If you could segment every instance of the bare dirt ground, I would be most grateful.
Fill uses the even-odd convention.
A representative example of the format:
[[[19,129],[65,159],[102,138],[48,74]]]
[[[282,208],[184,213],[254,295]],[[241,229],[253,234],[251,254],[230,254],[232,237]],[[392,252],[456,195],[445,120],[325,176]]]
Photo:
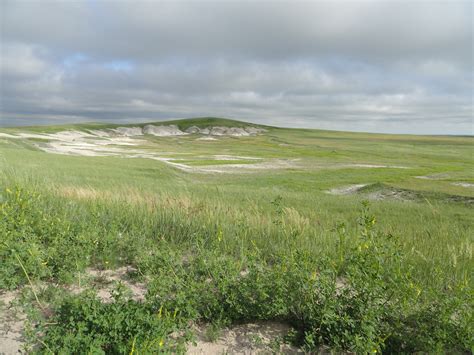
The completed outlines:
[[[16,354],[21,353],[24,342],[23,335],[24,323],[26,316],[14,305],[14,301],[18,298],[18,292],[12,291],[7,291],[0,294],[0,354]]]
[[[137,271],[134,268],[125,266],[114,270],[109,270],[87,269],[83,277],[84,285],[72,285],[66,288],[66,291],[75,294],[82,292],[86,289],[86,282],[88,287],[92,287],[101,301],[105,303],[113,302],[112,293],[118,283],[121,283],[129,293],[131,298],[136,301],[140,301],[144,300],[146,292],[146,285],[142,283],[132,281],[129,275]],[[20,295],[20,291],[8,291],[0,293],[0,354],[5,355],[24,353],[23,349],[25,344],[25,340],[23,335],[25,324],[26,316],[21,310],[20,306],[16,305],[15,302]]]
[[[41,150],[50,153],[67,155],[90,156],[115,156],[127,158],[143,158],[161,161],[178,169],[189,172],[214,173],[230,172],[234,173],[247,170],[280,169],[292,165],[287,161],[275,159],[268,163],[256,164],[234,164],[224,165],[193,166],[186,164],[180,163],[178,158],[169,157],[174,152],[155,152],[135,147],[148,143],[143,139],[143,135],[166,136],[179,136],[191,134],[201,134],[200,140],[216,140],[215,136],[250,136],[260,134],[266,130],[250,127],[241,128],[233,127],[211,127],[202,129],[196,127],[189,132],[182,132],[176,125],[162,126],[147,125],[143,129],[139,127],[119,127],[115,129],[80,131],[73,130],[54,133],[20,133],[16,135],[4,134],[0,136],[11,139],[32,139],[41,141],[32,141],[31,143]],[[233,161],[242,159],[258,161],[262,159],[255,157],[243,157],[228,155],[212,155],[206,158],[213,160],[226,160]]]
[[[189,344],[187,354],[270,354],[275,352],[289,354],[303,354],[300,350],[284,341],[290,330],[290,326],[280,322],[266,322],[247,323],[220,330],[214,340],[209,339],[208,325],[200,325],[194,327],[197,337],[195,344]],[[132,267],[125,266],[114,270],[108,270],[88,269],[82,274],[84,285],[74,285],[67,287],[66,291],[76,294],[92,287],[101,301],[107,303],[113,300],[112,294],[113,290],[119,282],[130,291],[131,298],[136,301],[142,301],[146,293],[146,284],[133,282],[129,276],[137,271]],[[26,317],[18,307],[14,306],[14,302],[19,296],[19,291],[0,293],[0,354],[15,354],[24,353],[23,349],[25,342],[23,335]]]
[[[347,195],[356,193],[362,188],[368,185],[366,184],[355,184],[353,185],[345,186],[337,188],[334,188],[326,192],[330,193],[328,194],[339,195]]]
[[[375,191],[372,191],[366,194],[366,197],[370,200],[380,200],[391,199],[396,200],[409,201],[414,200],[416,196],[412,192],[405,190],[389,187],[384,187],[386,188],[381,188]],[[363,188],[370,184],[356,184],[354,185],[345,186],[331,189],[327,193],[335,195],[348,195],[360,193]]]
[[[431,180],[441,180],[447,178],[449,178],[449,174],[447,173],[437,173],[439,174],[435,174],[423,176],[416,176],[414,177],[418,179]]]
[[[146,284],[132,281],[130,275],[136,272],[135,268],[129,266],[125,266],[114,270],[102,270],[90,268],[86,270],[85,275],[86,281],[90,281],[92,287],[96,292],[97,296],[102,302],[107,303],[112,302],[113,298],[112,295],[114,290],[120,282],[130,294],[131,299],[138,301],[143,301],[147,290],[145,285]],[[85,290],[85,287],[78,285],[71,285],[68,289],[71,293],[76,294]]]
[[[452,185],[457,186],[459,186],[467,188],[474,188],[474,184],[465,182],[455,182],[453,183],[452,184]]]
[[[303,352],[292,346],[283,342],[283,338],[288,334],[290,327],[284,323],[274,322],[261,322],[257,323],[249,323],[240,325],[222,330],[216,341],[210,341],[206,335],[206,326],[199,327],[196,331],[198,338],[195,345],[189,345],[187,354],[193,355],[204,354],[270,354],[274,353],[295,354],[302,354]]]

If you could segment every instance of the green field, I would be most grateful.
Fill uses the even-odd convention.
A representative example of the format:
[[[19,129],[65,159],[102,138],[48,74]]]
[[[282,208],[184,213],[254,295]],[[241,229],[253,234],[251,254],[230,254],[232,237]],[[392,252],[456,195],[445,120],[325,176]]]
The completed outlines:
[[[118,152],[113,156],[91,156],[45,152],[50,140],[34,134],[110,129],[120,125],[86,124],[78,125],[0,129],[0,239],[0,289],[17,292],[19,306],[28,316],[25,346],[39,353],[135,353],[184,352],[196,338],[196,329],[205,329],[210,340],[236,324],[271,321],[283,323],[292,328],[288,335],[272,342],[271,352],[279,352],[286,343],[303,351],[400,352],[442,352],[465,353],[473,350],[473,292],[474,162],[472,137],[391,135],[266,127],[264,133],[243,137],[215,136],[213,141],[194,134],[167,137],[139,136],[133,146],[109,145]],[[113,302],[103,302],[96,294],[101,281],[91,276],[91,270],[104,271],[128,267],[131,280],[145,286],[144,300],[133,300],[126,284],[117,287]],[[250,124],[224,119],[202,118],[154,124],[177,124],[181,131],[194,126],[246,127]],[[19,133],[29,133],[34,136],[18,138]]]

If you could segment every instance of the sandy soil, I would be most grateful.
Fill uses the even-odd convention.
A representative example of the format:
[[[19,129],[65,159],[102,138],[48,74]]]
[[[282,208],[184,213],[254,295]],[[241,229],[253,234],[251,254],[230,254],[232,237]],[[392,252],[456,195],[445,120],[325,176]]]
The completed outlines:
[[[459,186],[467,188],[473,188],[474,186],[474,184],[465,182],[456,182],[452,183],[452,185],[457,186]]]
[[[217,165],[210,165],[195,167],[191,167],[191,171],[195,172],[212,173],[248,173],[257,171],[261,170],[284,169],[294,168],[297,167],[297,162],[293,159],[273,159],[263,162],[256,163],[250,164],[239,164]],[[243,158],[234,159],[234,160],[239,160]]]
[[[225,353],[238,354],[273,353],[277,341],[280,353],[303,353],[296,348],[282,342],[283,337],[287,334],[290,328],[286,324],[275,322],[262,322],[245,324],[222,330],[217,340],[213,342],[206,337],[206,326],[196,327],[197,338],[196,345],[189,344],[187,354],[221,354]],[[16,354],[23,353],[24,338],[22,334],[26,317],[23,313],[13,306],[13,302],[18,296],[18,292],[2,292],[0,296],[0,354]],[[146,292],[145,284],[131,282],[127,275],[135,270],[129,267],[123,267],[115,270],[107,270],[87,269],[86,277],[91,277],[98,296],[103,302],[112,302],[111,291],[119,280],[131,291],[133,300],[142,301]],[[71,286],[67,290],[72,293],[79,293],[85,289],[77,286]]]
[[[286,324],[278,322],[259,322],[239,325],[221,330],[218,337],[214,342],[207,338],[206,325],[195,327],[197,338],[196,344],[189,344],[187,354],[221,354],[225,353],[236,354],[253,354],[260,353],[267,354],[274,353],[277,348],[279,353],[296,354],[303,353],[296,348],[283,342],[283,338],[288,334],[290,327]],[[137,271],[132,267],[126,266],[113,270],[87,269],[83,275],[87,280],[88,287],[95,289],[98,297],[105,303],[112,302],[112,291],[119,281],[130,291],[132,299],[136,301],[142,301],[146,293],[146,286],[142,283],[137,283],[130,280],[130,274]],[[13,306],[13,302],[18,296],[18,292],[2,292],[0,296],[0,354],[21,354],[24,341],[22,334],[24,327],[25,315]],[[76,294],[85,290],[84,286],[68,286],[66,291]]]
[[[145,283],[133,282],[130,278],[130,274],[136,272],[135,268],[129,266],[125,266],[114,270],[102,270],[90,268],[86,270],[85,277],[91,279],[98,298],[105,303],[113,302],[112,293],[119,282],[130,292],[131,299],[138,301],[143,301],[147,290]],[[86,289],[78,285],[72,285],[67,289],[74,294],[78,294]]]
[[[283,337],[288,334],[290,327],[284,323],[274,322],[261,322],[257,323],[249,323],[222,330],[220,335],[217,340],[213,342],[206,338],[205,326],[201,327],[196,330],[198,338],[195,345],[188,346],[187,354],[195,355],[200,354],[268,354],[275,353],[274,344],[279,343],[278,349],[280,353],[293,354],[304,354],[296,348],[290,345],[282,343]],[[272,342],[274,343],[272,348]]]
[[[262,160],[262,158],[256,157],[244,156],[226,155],[213,155],[213,157],[217,160]]]
[[[18,292],[12,291],[8,291],[0,293],[0,354],[17,354],[22,352],[23,338],[22,334],[24,326],[24,322],[26,318],[24,314],[13,305],[13,303],[18,296]]]
[[[151,152],[146,150],[134,148],[136,146],[146,144],[146,140],[136,138],[148,134],[159,136],[176,136],[190,134],[180,130],[176,125],[162,126],[147,125],[143,129],[139,127],[119,127],[115,129],[80,131],[75,130],[58,132],[49,134],[23,133],[12,135],[3,134],[6,138],[23,139],[42,139],[46,142],[32,142],[37,148],[49,153],[68,155],[89,156],[118,156],[126,158],[142,158],[151,159],[163,162],[176,168],[188,172],[214,173],[229,172],[235,173],[239,172],[264,169],[277,169],[284,168],[290,165],[288,161],[278,160],[273,160],[267,163],[253,164],[242,164],[224,165],[192,166],[180,163],[179,159],[166,156],[175,153],[171,152],[165,153]],[[265,131],[260,129],[249,127],[245,128],[229,127],[212,127],[203,129],[194,127],[189,131],[210,135],[226,135],[237,136],[254,135]],[[226,160],[233,161],[242,159],[251,160],[261,160],[261,158],[251,157],[243,157],[228,155],[211,155],[206,159]],[[197,139],[216,140],[212,137],[205,136]]]
[[[350,167],[363,168],[382,168],[401,169],[409,169],[409,167],[404,166],[384,165],[364,164],[342,164],[339,166],[343,167],[347,167],[352,168]]]
[[[449,178],[449,174],[447,173],[436,173],[438,174],[434,174],[425,176],[416,176],[414,177],[418,179],[431,180],[439,180],[447,178]]]
[[[203,141],[215,141],[219,140],[213,137],[199,137],[201,138],[197,138],[196,140]]]
[[[243,127],[245,128],[237,127],[225,127],[217,126],[213,127],[201,128],[194,126],[187,128],[185,133],[194,134],[199,134],[215,136],[232,136],[236,137],[245,136],[249,136],[256,135],[267,131],[264,129],[253,127]]]
[[[330,189],[327,193],[335,195],[345,195],[357,193],[360,189],[368,185],[369,184],[355,184],[353,185],[345,186],[337,188]]]
[[[16,136],[5,133],[0,133],[0,139],[1,137],[6,138],[16,138]]]

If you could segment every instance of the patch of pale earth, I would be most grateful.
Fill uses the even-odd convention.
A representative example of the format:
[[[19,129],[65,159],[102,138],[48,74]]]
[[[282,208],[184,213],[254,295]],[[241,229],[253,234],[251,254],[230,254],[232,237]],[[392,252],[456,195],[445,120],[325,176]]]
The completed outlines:
[[[244,128],[249,134],[254,135],[267,132],[267,130],[262,128],[252,127],[249,126]]]
[[[196,126],[191,126],[184,131],[190,134],[197,134],[217,136],[233,136],[237,137],[242,136],[248,136],[255,135],[266,132],[267,130],[259,128],[253,127],[231,127],[213,126],[204,128],[200,128]]]
[[[110,137],[112,136],[111,132],[110,132],[107,130],[88,130],[92,135],[105,138]]]
[[[404,166],[386,165],[367,164],[344,164],[343,167],[351,167],[370,168],[383,168],[402,169],[411,169],[408,167]]]
[[[124,152],[122,149],[110,147],[104,147],[95,145],[90,143],[82,142],[75,144],[66,143],[62,142],[51,142],[43,146],[38,146],[38,148],[46,152],[51,153],[67,155],[92,156],[108,156],[119,155]]]
[[[240,164],[218,165],[211,165],[196,167],[192,167],[194,172],[215,173],[242,173],[251,172],[257,170],[287,169],[296,167],[295,160],[274,159],[269,161],[265,162],[250,164]]]
[[[193,167],[179,162],[179,159],[168,157],[144,150],[127,148],[144,143],[144,140],[134,138],[131,136],[139,133],[138,127],[120,127],[115,130],[104,131],[100,130],[89,130],[89,132],[75,131],[64,131],[51,134],[40,134],[20,133],[17,138],[37,138],[48,139],[49,143],[34,143],[37,148],[48,153],[94,157],[117,156],[127,158],[146,158],[160,161],[179,169],[188,172],[218,173],[225,172],[233,173],[263,169],[279,169],[293,167],[293,163],[288,160],[276,159],[263,163],[254,164],[210,165],[202,167]],[[179,130],[176,125],[162,126],[146,125],[143,130],[149,133],[157,135],[176,135],[189,134]],[[213,159],[236,160],[244,159],[255,160],[260,160],[261,158],[224,155],[215,155]],[[223,134],[240,132],[241,128],[213,127],[217,129],[222,129]],[[200,133],[205,132],[206,129],[200,129]],[[215,139],[212,137],[202,137],[206,139]]]
[[[226,127],[222,127],[216,126],[217,127],[212,127],[210,130],[210,135],[219,136],[226,135],[227,133],[227,129]]]
[[[106,140],[97,140],[91,141],[96,145],[117,145],[130,146],[134,146],[145,143],[146,141],[144,140],[126,137],[113,137]]]
[[[412,192],[402,190],[394,189],[382,189],[382,190],[370,193],[367,197],[369,199],[378,201],[388,199],[403,201],[412,201],[415,197]]]
[[[437,173],[439,174],[435,174],[424,176],[416,176],[414,177],[418,179],[431,180],[440,180],[445,178],[449,178],[449,174],[445,173]]]
[[[291,328],[286,324],[278,322],[270,322],[265,322],[251,323],[240,325],[222,330],[220,335],[216,341],[212,342],[206,336],[206,331],[205,327],[200,327],[196,328],[197,338],[196,344],[192,344],[188,346],[187,353],[191,355],[206,354],[242,354],[273,353],[278,350],[278,353],[291,354],[303,354],[303,352],[293,346],[283,343],[283,338],[287,335]],[[275,348],[274,344],[278,344],[279,350]]]
[[[26,316],[13,305],[13,301],[18,298],[18,292],[14,291],[8,291],[0,293],[0,354],[17,354],[22,352],[24,341],[23,333]]]
[[[129,275],[136,272],[137,270],[130,266],[125,266],[120,268],[112,270],[108,269],[104,270],[95,269],[91,268],[87,269],[85,273],[87,278],[92,279],[97,296],[103,303],[109,303],[113,301],[113,292],[118,284],[121,283],[130,293],[132,301],[143,301],[147,292],[146,285],[143,283],[131,281]],[[73,285],[68,287],[68,291],[74,294],[78,294],[86,290],[85,286],[79,285]]]
[[[335,195],[345,195],[357,193],[360,189],[368,185],[369,184],[356,184],[352,185],[330,189],[327,193]]]
[[[213,155],[214,159],[219,160],[262,160],[262,158],[256,157],[243,156],[225,155]]]
[[[474,186],[474,184],[473,183],[461,182],[455,182],[453,183],[452,184],[452,185],[457,186],[459,186],[467,188],[473,188]]]
[[[228,129],[227,128],[226,134],[233,136],[249,136],[250,134],[245,129],[241,128],[232,127]]]
[[[19,137],[9,134],[5,133],[1,133],[0,131],[0,137],[5,138],[17,138]]]
[[[213,137],[199,137],[201,138],[197,138],[196,140],[203,141],[215,141],[219,140]]]
[[[185,131],[187,133],[192,134],[196,134],[200,132],[200,128],[196,126],[190,126],[192,127],[188,127]]]
[[[19,133],[17,136],[17,138],[32,138],[47,139],[51,139],[51,136],[45,134],[41,134],[23,133]]]
[[[90,137],[95,137],[91,134],[86,132],[74,130],[70,130],[72,131],[63,131],[52,134],[48,134],[51,138],[65,141],[68,141]]]
[[[188,133],[181,131],[176,125],[172,125],[164,126],[166,125],[158,126],[150,125],[146,125],[143,129],[143,133],[152,135],[157,136],[174,136],[187,135]]]
[[[143,131],[141,127],[119,127],[115,129],[114,130],[114,131],[123,136],[139,136],[143,135]]]

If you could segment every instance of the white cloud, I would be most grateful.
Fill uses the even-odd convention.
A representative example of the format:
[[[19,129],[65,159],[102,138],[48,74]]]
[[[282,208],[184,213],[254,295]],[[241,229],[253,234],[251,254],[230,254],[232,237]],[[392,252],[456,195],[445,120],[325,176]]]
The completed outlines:
[[[422,133],[463,133],[472,128],[472,17],[469,2],[389,1],[340,2],[169,2],[33,2],[5,0],[1,2],[2,20],[1,76],[2,120],[8,124],[46,119],[77,120],[127,120],[208,115],[234,117],[258,122],[349,130],[362,130]]]

